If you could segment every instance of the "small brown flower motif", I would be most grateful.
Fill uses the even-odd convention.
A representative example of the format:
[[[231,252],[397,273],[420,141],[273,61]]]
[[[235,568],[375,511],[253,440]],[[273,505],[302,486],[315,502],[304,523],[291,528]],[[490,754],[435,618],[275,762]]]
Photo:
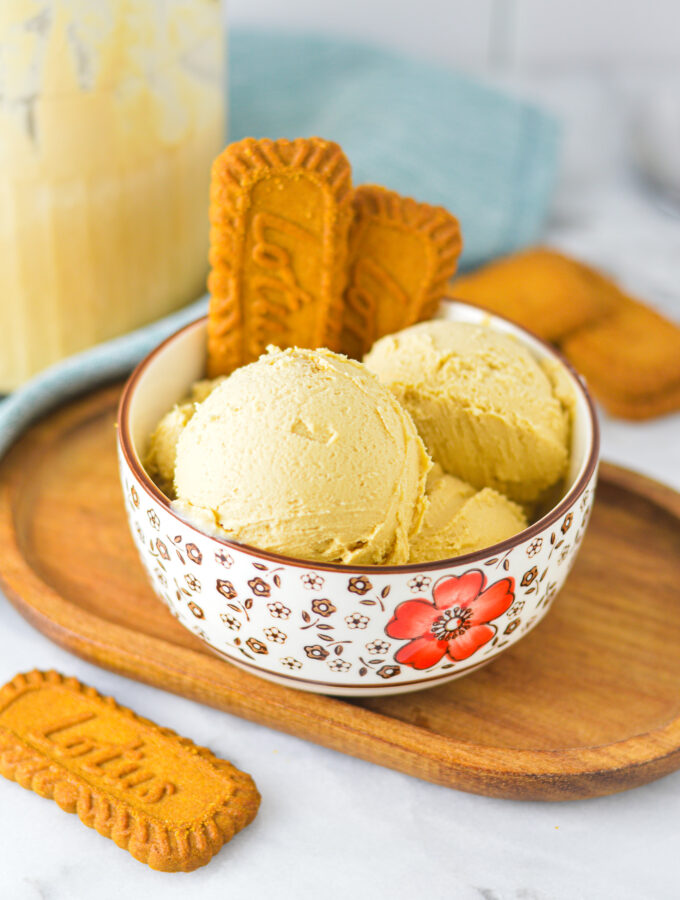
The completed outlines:
[[[271,586],[261,578],[255,577],[247,582],[252,591],[256,596],[269,597],[271,593]]]
[[[536,566],[534,566],[525,572],[522,578],[520,583],[522,587],[527,587],[532,584],[538,575],[538,571]]]
[[[319,590],[323,587],[324,581],[323,577],[314,573],[307,573],[300,576],[304,587],[309,590]]]
[[[516,616],[520,614],[523,609],[525,605],[525,601],[518,601],[512,606],[508,612],[508,616]]]
[[[372,584],[368,578],[364,576],[360,576],[356,577],[349,578],[348,590],[359,595],[363,595],[372,589]]]
[[[369,617],[363,615],[359,613],[354,613],[345,617],[345,621],[349,629],[365,629],[369,622]]]
[[[217,591],[224,596],[227,600],[231,600],[237,598],[237,592],[233,584],[229,581],[221,579],[216,579],[216,585]]]
[[[234,616],[226,613],[220,614],[220,618],[224,624],[226,624],[231,630],[238,631],[241,627],[241,621]]]
[[[565,517],[562,523],[561,528],[562,533],[564,534],[568,531],[572,524],[573,518],[573,513],[569,512]]]
[[[201,565],[203,557],[202,553],[198,547],[195,543],[187,543],[185,548],[188,557],[193,563],[197,565]]]
[[[507,625],[504,631],[504,634],[508,635],[512,633],[520,624],[520,619],[516,618]]]
[[[287,640],[287,635],[276,627],[272,626],[264,629],[264,633],[267,640],[278,643],[283,643]]]
[[[351,663],[336,657],[326,663],[332,671],[337,672],[343,672],[348,671],[351,667]]]
[[[563,564],[569,556],[571,550],[570,546],[564,546],[561,550],[558,562],[559,565]]]
[[[271,616],[275,618],[288,619],[291,613],[291,610],[278,601],[276,601],[271,603],[267,604],[267,608]]]
[[[162,559],[169,560],[170,556],[166,544],[158,538],[156,540],[156,548]]]
[[[530,542],[530,544],[526,548],[526,552],[527,556],[531,558],[537,555],[540,551],[542,547],[543,541],[542,537],[538,537]]]
[[[371,642],[366,644],[366,649],[370,654],[381,655],[387,654],[391,646],[389,642],[380,639],[376,639]]]
[[[301,669],[302,663],[296,659],[289,656],[280,659],[281,664],[285,667],[291,670]]]
[[[424,575],[418,575],[409,580],[408,585],[412,592],[417,593],[427,588],[431,583],[431,578]]]
[[[201,592],[201,585],[199,580],[192,574],[185,574],[185,581],[187,585],[192,591],[197,592]]]
[[[329,656],[329,652],[323,647],[319,645],[312,645],[310,646],[305,646],[304,650],[307,656],[312,659],[320,660],[324,660]]]
[[[336,611],[336,607],[327,599],[314,599],[311,604],[311,608],[314,613],[323,617],[328,617]]]
[[[376,671],[376,674],[384,679],[390,678],[395,676],[399,674],[401,670],[400,666],[396,665],[384,665]]]
[[[139,540],[140,541],[141,541],[143,545],[145,542],[145,535],[139,524],[136,524],[135,527],[136,533]]]
[[[160,526],[160,520],[158,516],[154,510],[150,509],[147,512],[147,516],[149,521],[151,525],[155,530],[159,530]]]
[[[247,639],[245,643],[249,647],[251,651],[257,654],[268,654],[268,649],[266,645],[262,642],[252,637]]]
[[[233,564],[233,559],[230,554],[227,553],[223,550],[219,550],[214,554],[216,562],[226,568],[230,568]]]
[[[195,602],[191,601],[187,604],[192,613],[196,618],[202,619],[205,617],[203,611],[200,606],[198,606]]]
[[[130,488],[130,494],[133,505],[137,508],[139,507],[139,498],[138,493],[134,485]]]
[[[163,571],[159,569],[154,570],[154,574],[162,586],[166,587],[168,583],[167,577]]]

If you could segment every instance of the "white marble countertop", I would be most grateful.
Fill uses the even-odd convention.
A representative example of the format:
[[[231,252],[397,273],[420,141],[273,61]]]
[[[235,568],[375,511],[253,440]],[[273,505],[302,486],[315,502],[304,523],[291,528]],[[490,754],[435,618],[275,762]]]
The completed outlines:
[[[79,678],[161,724],[172,727],[253,774],[264,798],[257,819],[205,868],[186,876],[154,873],[51,803],[0,779],[0,900],[107,900],[111,898],[311,898],[453,898],[463,900],[610,900],[676,900],[679,891],[680,773],[626,793],[595,800],[554,804],[509,802],[455,792],[330,751],[98,669],[66,653],[31,628],[4,599],[0,598],[0,683],[29,668],[55,668]],[[554,108],[567,122],[564,172],[546,239],[613,272],[632,290],[680,320],[680,217],[663,211],[631,171],[626,155],[626,118],[634,81],[588,73],[515,80],[512,86]],[[630,424],[603,417],[603,457],[629,466],[680,488],[680,415],[645,424]]]

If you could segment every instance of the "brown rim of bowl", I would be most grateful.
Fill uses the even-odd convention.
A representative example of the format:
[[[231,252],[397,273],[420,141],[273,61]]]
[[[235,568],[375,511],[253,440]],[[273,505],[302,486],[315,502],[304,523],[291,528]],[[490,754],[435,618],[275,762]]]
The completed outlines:
[[[599,425],[593,401],[577,372],[562,354],[545,341],[508,319],[447,296],[442,302],[453,302],[487,314],[506,323],[539,344],[568,371],[576,388],[585,399],[591,423],[592,440],[588,457],[581,476],[560,502],[540,519],[522,531],[503,541],[473,553],[424,563],[411,563],[399,565],[349,565],[338,563],[327,563],[285,556],[207,534],[180,516],[172,509],[171,502],[158,488],[145,471],[134,450],[127,426],[128,410],[136,385],[146,368],[161,351],[184,332],[197,327],[208,319],[206,315],[184,326],[164,340],[137,365],[126,382],[119,404],[117,433],[122,453],[128,465],[148,495],[163,506],[169,514],[185,527],[222,545],[257,558],[294,567],[335,572],[345,574],[353,572],[364,574],[388,573],[435,572],[479,562],[494,554],[501,554],[539,534],[556,521],[572,506],[585,489],[598,465],[600,440]]]

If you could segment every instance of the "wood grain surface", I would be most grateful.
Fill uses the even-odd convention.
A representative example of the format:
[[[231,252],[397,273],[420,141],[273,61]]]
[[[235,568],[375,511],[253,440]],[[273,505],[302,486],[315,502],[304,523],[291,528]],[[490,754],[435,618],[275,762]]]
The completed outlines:
[[[596,796],[634,787],[680,768],[680,494],[621,468],[603,464],[594,513],[574,570],[546,620],[493,663],[470,676],[439,687],[410,694],[348,702],[273,685],[221,661],[178,623],[153,595],[127,529],[115,458],[115,410],[121,386],[115,385],[79,399],[32,426],[0,464],[0,580],[8,597],[30,622],[58,644],[103,667],[326,746],[451,787],[498,797],[555,800]]]

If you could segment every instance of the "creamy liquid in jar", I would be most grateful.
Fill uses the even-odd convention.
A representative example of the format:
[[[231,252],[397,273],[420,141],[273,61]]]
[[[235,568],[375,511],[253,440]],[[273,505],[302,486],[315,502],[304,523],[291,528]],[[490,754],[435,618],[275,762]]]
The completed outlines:
[[[207,268],[209,167],[224,143],[223,30],[219,0],[0,0],[0,392],[12,389],[35,372],[66,355],[146,323],[198,297],[204,291]]]

